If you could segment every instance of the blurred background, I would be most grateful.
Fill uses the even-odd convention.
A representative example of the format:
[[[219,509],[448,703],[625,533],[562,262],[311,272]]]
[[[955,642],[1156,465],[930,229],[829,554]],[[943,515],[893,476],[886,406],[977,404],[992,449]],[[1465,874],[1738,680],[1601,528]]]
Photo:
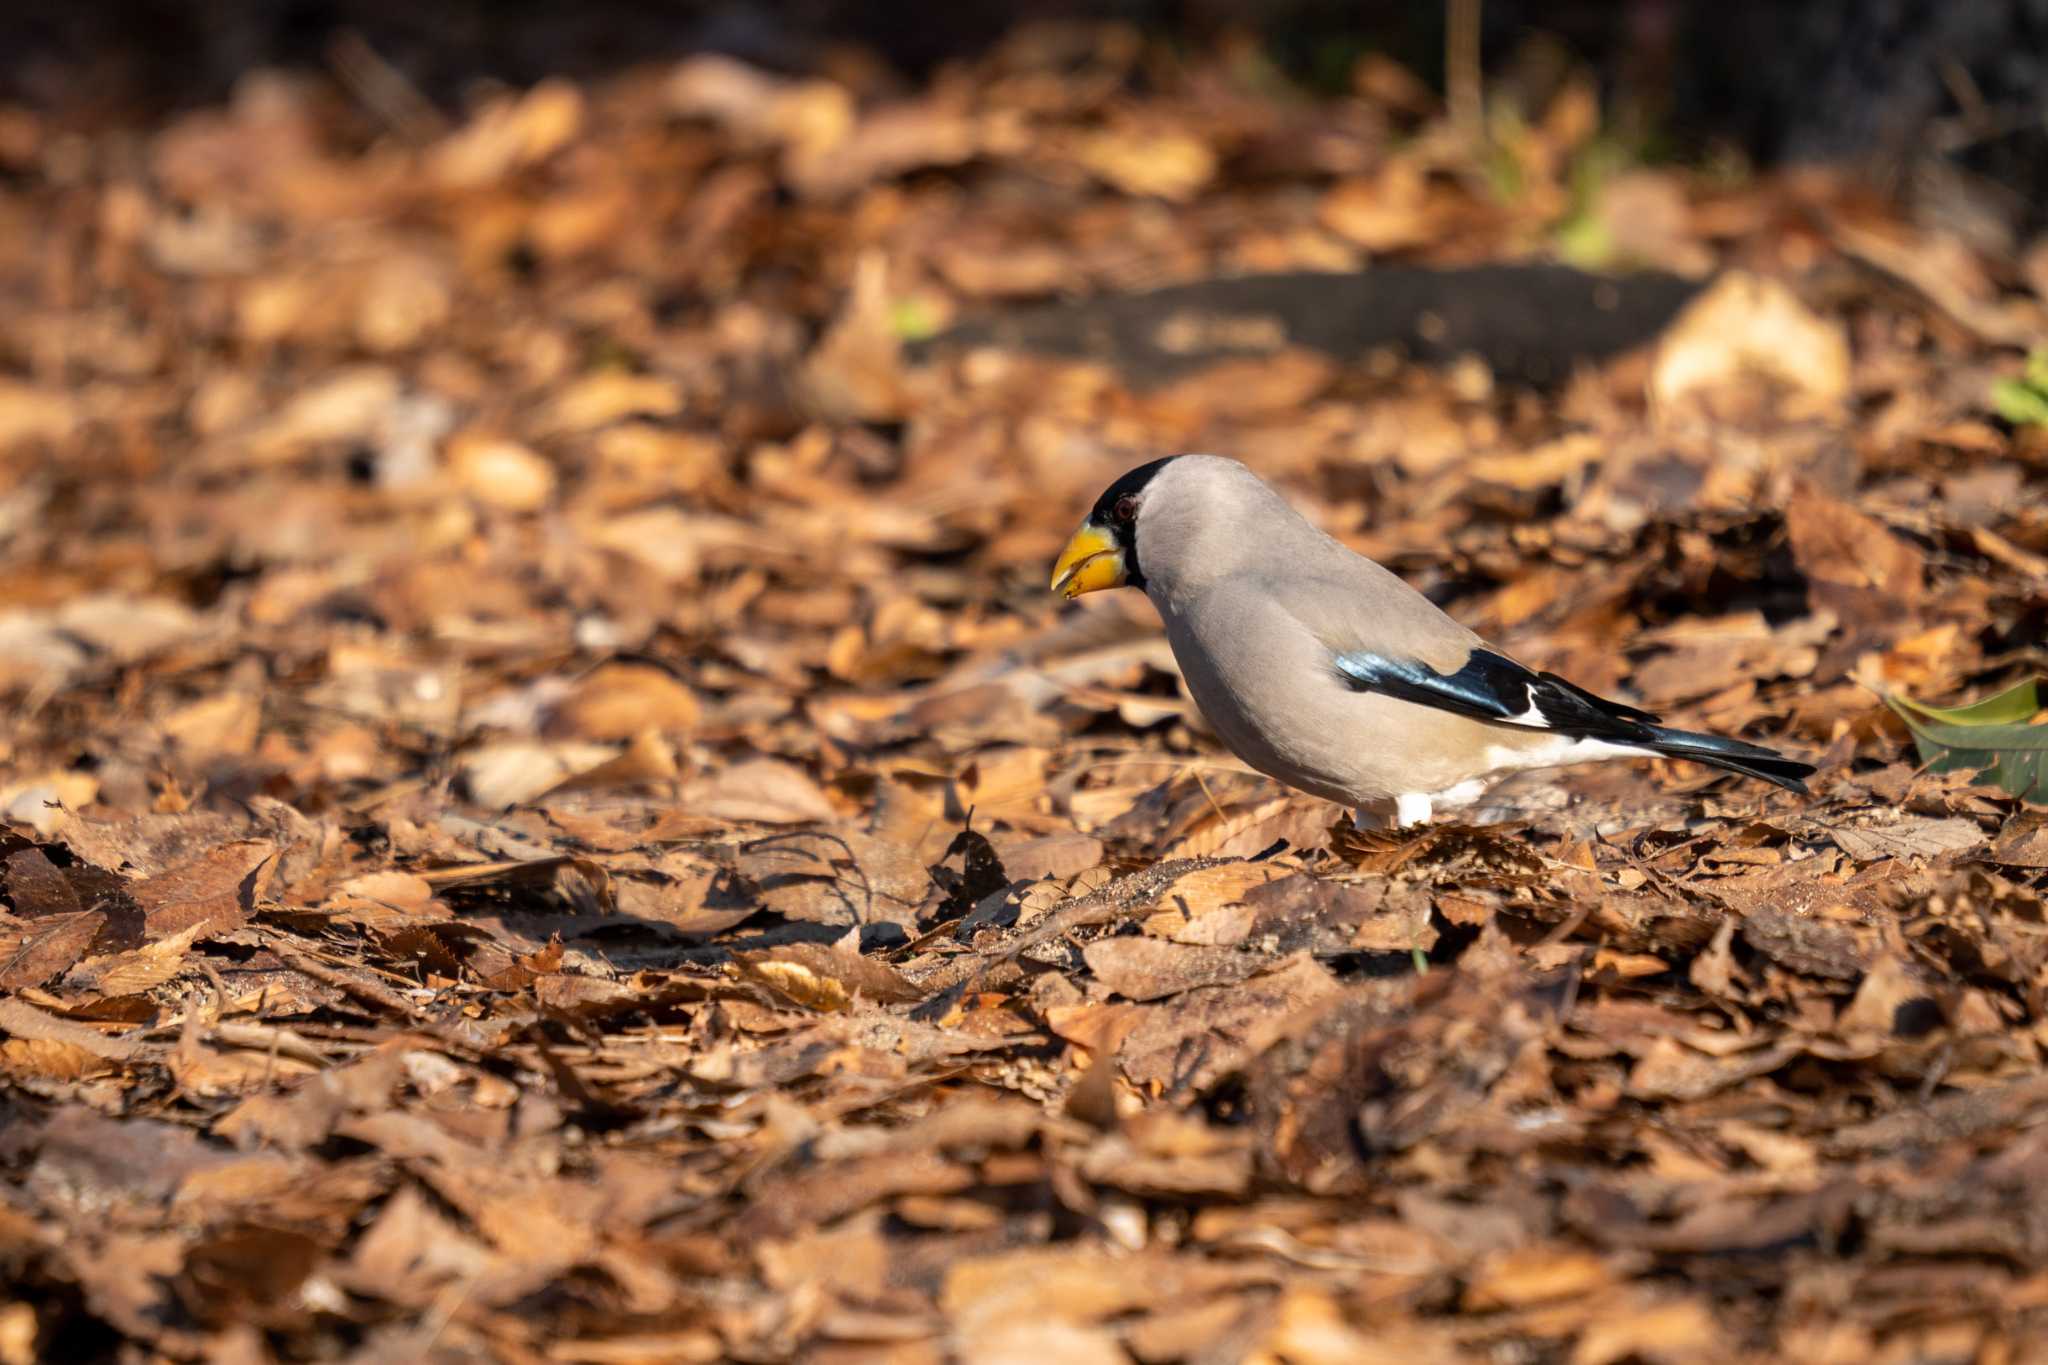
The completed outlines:
[[[873,78],[919,82],[943,64],[984,54],[1023,22],[1116,22],[1188,54],[1226,43],[1309,93],[1347,90],[1361,56],[1378,53],[1443,89],[1447,40],[1457,28],[1487,72],[1536,94],[1576,62],[1592,73],[1611,116],[1644,144],[1670,156],[1732,148],[1761,161],[1852,160],[1890,177],[1932,160],[1997,180],[2011,211],[2040,211],[2048,2],[2029,0],[1945,4],[1930,0],[1479,0],[1416,4],[1390,0],[979,0],[876,6],[849,0],[597,0],[573,5],[527,0],[84,0],[77,4],[14,6],[0,21],[0,96],[92,119],[131,120],[223,98],[239,77],[261,66],[329,70],[360,42],[432,102],[451,108],[485,80],[527,85],[550,74],[586,78],[692,52],[720,52],[782,72],[820,71],[836,60],[868,60]]]
[[[2040,478],[2048,410],[2043,338],[2048,2],[1533,0],[871,4],[492,0],[85,0],[0,14],[0,560],[19,618],[0,648],[12,684],[69,716],[24,727],[19,791],[66,790],[146,806],[168,790],[326,800],[421,761],[360,722],[397,715],[487,796],[526,793],[567,761],[533,732],[620,744],[556,714],[574,670],[628,652],[676,670],[702,716],[649,759],[658,774],[752,746],[803,758],[916,728],[898,707],[827,718],[826,697],[967,677],[983,651],[1049,621],[1038,579],[1076,512],[1120,468],[1175,448],[1237,453],[1445,604],[1599,688],[1625,684],[1631,664],[1600,651],[1618,625],[1751,610],[1776,631],[1843,585],[1785,558],[1785,510],[1803,488],[1911,530],[1931,566],[2021,569],[2048,541],[2023,492]],[[1801,724],[1823,743],[1869,702],[1847,679],[1873,649],[1935,623],[1863,605],[1837,612],[1833,700],[1807,689]],[[1906,683],[1954,686],[2042,620],[2025,594],[1929,650],[1884,664]],[[111,743],[78,679],[149,678],[133,742]],[[1753,716],[1757,692],[1684,686],[1666,673],[1663,705],[1721,695],[1729,724]],[[1626,592],[1566,572],[1587,553],[1625,567]],[[1021,697],[1015,732],[1087,723]],[[165,676],[165,649],[202,636],[224,642]],[[479,760],[512,735],[532,771]],[[2010,556],[1941,559],[1994,534]],[[1139,668],[1126,690],[1170,693],[1169,677]]]
[[[679,667],[745,731],[763,678],[789,693],[927,681],[1044,609],[1034,582],[1075,509],[1116,469],[1170,448],[1239,453],[1469,617],[1570,652],[1618,609],[1508,554],[1501,529],[1543,518],[1632,562],[1704,515],[1730,543],[1654,570],[1620,610],[1654,626],[1675,612],[1753,606],[1775,629],[1812,603],[1772,543],[1795,487],[1894,508],[1955,496],[1952,536],[2010,514],[2002,543],[2032,554],[2043,534],[2014,492],[2038,476],[2048,390],[2027,353],[2043,336],[2048,4],[1726,0],[1072,1],[1028,5],[478,0],[88,0],[0,14],[0,438],[9,474],[5,552],[26,618],[4,649],[21,684],[50,692],[215,622],[250,631],[236,686],[291,671],[333,629],[485,671],[435,686],[441,739],[462,749],[519,651],[643,652]],[[265,720],[234,712],[231,756],[194,753],[196,790],[292,789],[262,752]],[[146,759],[102,756],[94,790],[140,801],[172,779],[151,738]],[[122,605],[91,633],[49,613],[89,591]],[[1979,632],[1994,651],[2040,615],[2033,604]],[[288,769],[333,719],[270,741]],[[528,728],[553,703],[523,692],[497,718]],[[1866,611],[1855,628],[1878,640],[1906,627]],[[1928,670],[1950,679],[1978,666],[1969,649]],[[196,697],[222,682],[218,658],[189,681]]]
[[[78,0],[0,6],[0,1249],[0,1365],[36,1359],[549,1360],[2007,1360],[2041,1337],[2048,1250],[2040,1206],[2048,857],[2036,675],[2048,669],[2048,0],[952,0],[948,3],[563,0]],[[1552,774],[1496,798],[1511,824],[1362,838],[1335,809],[1228,763],[1187,698],[1141,593],[1050,599],[1052,557],[1110,478],[1187,449],[1239,456],[1314,519],[1528,663],[1697,728],[1756,738],[1819,764],[1811,799],[1647,761]],[[1885,697],[1948,705],[1998,692],[1911,735]]]
[[[66,7],[24,7],[7,20],[10,77],[43,90],[170,101],[212,98],[251,65],[320,63],[336,33],[354,29],[430,91],[447,96],[476,76],[526,82],[547,74],[588,75],[634,61],[712,49],[788,69],[815,63],[838,44],[856,44],[878,53],[908,77],[987,48],[1022,21],[1115,21],[1198,45],[1232,32],[1253,34],[1290,75],[1328,87],[1340,84],[1359,53],[1372,49],[1422,70],[1431,65],[1460,6],[1371,0],[1057,0],[1028,5],[991,0],[878,7],[841,0],[605,0],[573,6],[534,0],[441,0],[404,6],[387,0],[90,0]],[[1601,69],[1616,88],[1692,133],[1734,133],[1765,151],[1824,152],[1852,149],[1879,135],[1908,136],[1940,117],[2000,117],[2016,132],[2040,97],[2043,8],[2037,0],[1948,5],[1900,0],[1732,0],[1716,5],[1697,0],[1486,0],[1468,7],[1486,58],[1503,58],[1536,33],[1546,33]]]

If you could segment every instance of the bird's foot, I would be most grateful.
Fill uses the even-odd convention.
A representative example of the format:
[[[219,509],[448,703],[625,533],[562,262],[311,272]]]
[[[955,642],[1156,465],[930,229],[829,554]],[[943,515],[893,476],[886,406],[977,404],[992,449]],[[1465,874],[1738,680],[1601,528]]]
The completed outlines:
[[[1395,828],[1392,810],[1376,804],[1361,804],[1353,809],[1351,825],[1354,831],[1365,832],[1387,831]]]
[[[1353,811],[1352,828],[1359,831],[1390,831],[1427,824],[1433,818],[1433,798],[1425,794],[1405,794],[1388,801],[1378,801],[1359,805]]]

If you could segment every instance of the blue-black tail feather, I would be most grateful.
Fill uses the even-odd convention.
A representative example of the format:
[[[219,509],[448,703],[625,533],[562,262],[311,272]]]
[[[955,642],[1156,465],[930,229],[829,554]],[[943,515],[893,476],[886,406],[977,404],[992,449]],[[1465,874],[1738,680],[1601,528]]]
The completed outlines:
[[[1768,748],[1733,739],[1659,726],[1646,726],[1653,738],[1644,747],[1663,755],[1687,760],[1766,781],[1802,794],[1809,793],[1803,779],[1817,770],[1813,765],[1790,759]]]

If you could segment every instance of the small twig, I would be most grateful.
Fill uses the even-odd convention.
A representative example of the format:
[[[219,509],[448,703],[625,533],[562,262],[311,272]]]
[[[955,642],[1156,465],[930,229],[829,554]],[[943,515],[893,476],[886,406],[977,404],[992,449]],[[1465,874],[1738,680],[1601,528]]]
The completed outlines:
[[[285,1057],[323,1068],[332,1064],[332,1059],[295,1031],[277,1026],[254,1023],[225,1023],[216,1020],[208,1032],[213,1041],[244,1049],[265,1051],[271,1058]],[[144,1031],[143,1036],[152,1038],[179,1035],[185,1026],[185,1017],[182,1013]]]
[[[1081,928],[1114,923],[1140,905],[1149,907],[1154,896],[1175,879],[1191,871],[1243,861],[1235,858],[1200,857],[1165,861],[1118,878],[1092,892],[1071,899],[1044,915],[1036,924],[987,956],[977,951],[949,961],[917,983],[930,992],[927,1003],[973,979],[1013,963],[1022,954]]]
[[[380,983],[355,977],[317,962],[308,954],[290,945],[280,937],[274,937],[271,942],[272,950],[289,966],[316,980],[335,987],[346,993],[385,1009],[397,1012],[412,1020],[421,1020],[425,1016],[419,1008]]]
[[[1951,55],[1944,55],[1937,63],[1938,75],[1961,111],[1965,126],[1974,130],[1983,128],[1989,120],[1990,109],[1979,86],[1968,70]]]
[[[337,35],[329,46],[328,59],[338,79],[365,108],[405,140],[417,144],[428,143],[448,132],[449,122],[399,69],[383,58],[360,33],[350,29]]]
[[[1228,824],[1228,817],[1208,787],[1199,770],[1191,770],[1191,774],[1206,800],[1212,812],[1220,822]]]
[[[1595,907],[1595,902],[1589,899],[1582,899],[1576,908],[1563,920],[1558,923],[1538,944],[1543,948],[1566,942],[1587,920]]]
[[[423,1357],[429,1355],[469,1296],[482,1274],[478,1272],[466,1276],[437,1296],[421,1326],[421,1353]]]
[[[1476,148],[1484,135],[1483,81],[1481,51],[1481,0],[1446,0],[1445,84],[1447,107],[1452,125],[1470,146]]]

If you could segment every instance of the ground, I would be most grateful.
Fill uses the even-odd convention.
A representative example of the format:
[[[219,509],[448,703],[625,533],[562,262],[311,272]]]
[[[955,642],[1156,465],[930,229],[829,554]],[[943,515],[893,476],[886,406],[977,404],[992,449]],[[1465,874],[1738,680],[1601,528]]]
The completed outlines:
[[[0,923],[0,1359],[568,1361],[1999,1361],[2038,1357],[2048,1313],[2043,812],[1966,773],[1928,773],[1883,693],[1951,705],[2030,677],[2048,616],[2048,440],[1994,399],[2042,328],[2048,257],[1908,217],[1826,173],[1642,166],[1606,136],[1588,84],[1457,124],[1413,76],[1367,59],[1349,97],[1290,91],[1245,51],[1173,52],[1113,29],[1036,32],[912,87],[856,58],[803,80],[707,58],[434,106],[366,50],[337,48],[336,76],[252,74],[231,102],[138,130],[0,110],[0,808],[6,818]],[[1518,657],[1687,725],[1766,741],[1819,764],[1810,798],[1661,761],[1517,781],[1475,824],[1376,834],[1236,766],[1189,708],[1142,596],[1049,597],[1049,563],[1100,488],[1129,464],[1186,448],[1232,453]],[[1272,320],[1195,317],[1152,342],[1243,353],[1140,383],[1117,360],[918,341],[1010,309],[1245,273],[1556,261],[1677,271],[1698,290],[1672,322],[1533,388],[1483,360],[1297,348]]]

